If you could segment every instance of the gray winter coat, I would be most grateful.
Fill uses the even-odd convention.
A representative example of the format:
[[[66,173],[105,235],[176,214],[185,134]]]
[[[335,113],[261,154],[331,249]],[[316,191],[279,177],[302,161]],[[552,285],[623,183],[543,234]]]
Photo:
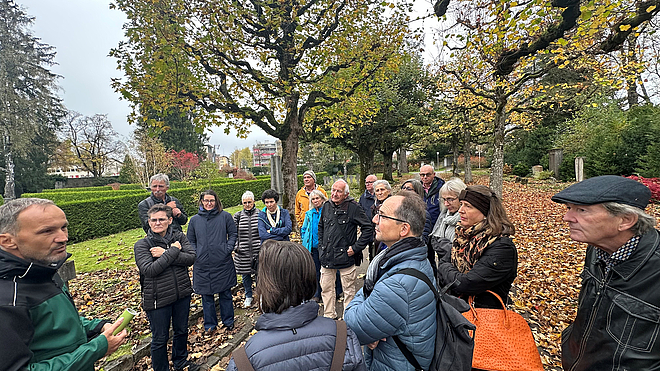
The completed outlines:
[[[237,227],[238,233],[238,237],[235,249],[234,262],[237,274],[250,274],[257,273],[252,270],[252,260],[258,256],[260,249],[260,240],[258,227],[259,221],[259,211],[254,206],[250,211],[243,210],[236,212],[233,217]]]
[[[294,371],[329,370],[333,357],[336,335],[336,325],[333,320],[318,316],[319,305],[314,302],[307,302],[300,305],[288,308],[280,314],[272,313],[264,313],[257,321],[255,328],[259,331],[246,342],[245,348],[248,358],[255,371]],[[357,338],[350,328],[347,328],[347,345],[344,357],[343,371],[366,371],[361,348]],[[238,371],[232,357],[227,367],[226,371]]]
[[[193,268],[193,286],[195,293],[202,295],[214,294],[230,289],[237,284],[236,274],[233,260],[231,255],[237,238],[236,226],[231,215],[227,212],[214,209],[210,211],[202,210],[191,218],[187,233],[188,239],[198,255]]]

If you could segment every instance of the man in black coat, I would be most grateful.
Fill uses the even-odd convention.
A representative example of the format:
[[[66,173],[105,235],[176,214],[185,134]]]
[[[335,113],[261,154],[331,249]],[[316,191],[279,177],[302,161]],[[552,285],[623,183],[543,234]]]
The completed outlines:
[[[368,218],[372,216],[372,208],[376,200],[375,196],[374,187],[374,183],[377,179],[376,175],[371,174],[366,176],[365,181],[365,191],[360,197],[358,202],[363,209]],[[373,259],[377,253],[376,251],[376,245],[374,241],[371,241],[368,246],[369,260]]]
[[[169,189],[169,177],[165,174],[160,173],[150,177],[150,188],[152,192],[150,196],[138,204],[138,213],[143,229],[146,234],[150,229],[147,212],[150,208],[156,204],[164,204],[172,208],[173,219],[172,224],[173,230],[181,232],[182,230],[181,225],[185,225],[187,223],[188,217],[184,210],[182,205],[178,199],[167,194],[167,190]]]
[[[349,194],[349,185],[341,178],[333,184],[331,192],[331,200],[324,205],[318,229],[319,237],[319,251],[321,266],[321,276],[320,280],[325,317],[333,318],[337,317],[335,306],[335,282],[336,270],[340,272],[344,296],[344,305],[348,305],[355,295],[357,288],[355,284],[357,277],[357,271],[356,264],[359,265],[362,259],[362,251],[372,239],[373,231],[373,225],[362,208]],[[358,227],[360,227],[360,235],[358,240]]]

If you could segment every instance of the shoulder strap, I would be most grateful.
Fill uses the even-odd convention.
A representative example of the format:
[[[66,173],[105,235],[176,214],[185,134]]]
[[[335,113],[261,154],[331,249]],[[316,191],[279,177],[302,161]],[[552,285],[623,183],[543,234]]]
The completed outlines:
[[[255,371],[249,360],[243,345],[235,350],[232,354],[236,366],[239,371]]]
[[[340,320],[336,320],[336,328],[337,328],[335,345],[330,371],[341,371],[343,367],[344,360],[347,343],[347,330],[346,323]]]

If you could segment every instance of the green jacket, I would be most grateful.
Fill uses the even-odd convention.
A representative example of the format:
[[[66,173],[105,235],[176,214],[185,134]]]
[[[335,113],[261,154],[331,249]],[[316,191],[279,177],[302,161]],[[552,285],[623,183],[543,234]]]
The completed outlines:
[[[0,359],[0,370],[68,370],[93,371],[95,362],[105,355],[108,345],[105,336],[97,336],[106,322],[99,320],[89,320],[79,316],[72,298],[56,271],[66,259],[51,266],[45,266],[25,261],[0,249],[0,348],[2,352]]]

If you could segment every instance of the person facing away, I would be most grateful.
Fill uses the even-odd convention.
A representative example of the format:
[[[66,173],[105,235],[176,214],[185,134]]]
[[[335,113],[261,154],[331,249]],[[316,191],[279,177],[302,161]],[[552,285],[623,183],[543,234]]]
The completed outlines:
[[[149,183],[152,194],[138,204],[138,212],[142,227],[145,232],[149,232],[150,226],[148,220],[148,211],[154,204],[164,204],[171,207],[173,215],[172,226],[175,230],[182,231],[181,226],[187,223],[188,217],[180,201],[176,198],[166,193],[170,186],[169,177],[165,174],[160,173],[152,176]]]
[[[324,316],[331,318],[337,318],[335,289],[336,272],[339,271],[344,295],[344,305],[348,304],[353,298],[357,290],[355,282],[357,278],[356,257],[362,257],[362,251],[372,239],[373,226],[361,207],[349,195],[349,185],[341,178],[332,185],[331,196],[331,201],[326,203],[323,208],[319,225],[319,253],[321,265],[321,278],[320,282],[322,290],[321,294],[324,306]],[[359,239],[357,234],[359,226],[361,233]]]
[[[253,295],[252,286],[257,274],[256,267],[253,263],[258,256],[260,249],[261,241],[259,237],[258,225],[259,221],[258,216],[259,212],[256,208],[254,194],[250,191],[246,191],[242,196],[242,201],[243,209],[235,213],[233,217],[237,227],[237,239],[234,257],[234,262],[237,274],[241,274],[245,293],[244,308],[250,308],[253,304]]]
[[[500,199],[489,187],[474,184],[461,191],[458,197],[461,205],[458,211],[460,222],[456,228],[451,253],[443,256],[438,263],[438,284],[441,288],[448,286],[453,294],[461,297],[467,301],[469,296],[475,296],[474,302],[476,307],[497,308],[502,307],[498,299],[486,290],[496,292],[506,305],[511,285],[517,275],[518,256],[516,248],[510,236],[514,234],[515,229],[508,217]]]
[[[373,219],[376,226],[376,239],[389,247],[382,251],[369,263],[364,286],[346,308],[344,317],[347,324],[356,334],[361,344],[368,346],[364,349],[366,363],[369,370],[415,370],[414,366],[410,364],[392,337],[397,336],[423,369],[428,369],[434,354],[437,322],[436,321],[435,295],[424,282],[413,276],[395,273],[406,268],[416,269],[426,275],[433,282],[433,271],[427,257],[427,247],[420,238],[425,224],[426,206],[421,196],[411,192],[403,191],[397,195],[386,199]]]
[[[255,324],[256,333],[245,343],[245,351],[249,360],[255,371],[274,371],[285,370],[290,371],[329,370],[332,361],[337,333],[337,326],[333,320],[318,316],[319,305],[311,299],[316,291],[316,277],[312,257],[304,247],[294,242],[267,240],[262,246],[259,258],[259,271],[256,292],[260,299],[260,308],[263,312]],[[358,340],[351,330],[347,329],[347,338],[342,370],[347,371],[366,371],[363,357]],[[238,370],[233,357],[227,367],[227,371]]]
[[[172,350],[172,362],[176,371],[196,371],[200,367],[188,360],[187,340],[188,336],[188,322],[192,289],[188,269],[195,261],[196,255],[184,233],[173,228],[172,208],[164,204],[156,204],[148,210],[150,228],[146,237],[137,241],[134,246],[134,256],[140,275],[142,307],[146,312],[152,334],[151,351],[152,366],[155,371],[169,371],[167,351],[170,323],[173,331]]]
[[[275,190],[269,189],[262,193],[262,200],[266,206],[259,212],[259,223],[258,225],[260,238],[262,243],[266,240],[273,239],[279,241],[288,241],[292,228],[292,221],[288,210],[278,205],[279,195]]]
[[[95,361],[113,353],[125,342],[127,331],[123,330],[113,337],[112,333],[123,322],[119,320],[113,324],[97,319],[89,319],[79,315],[67,288],[57,271],[71,255],[65,250],[68,239],[68,224],[65,213],[50,200],[31,198],[20,198],[6,203],[0,207],[0,334],[0,370],[12,371],[19,370],[75,370],[93,371]]]
[[[310,195],[312,191],[317,190],[323,193],[323,194],[327,199],[327,194],[323,188],[316,184],[317,177],[313,170],[308,170],[303,173],[303,186],[297,193],[295,199],[295,213],[297,228],[301,228],[305,220],[306,212],[310,209],[309,205],[310,201]]]
[[[209,331],[215,331],[218,324],[214,295],[218,294],[220,311],[223,328],[231,331],[234,327],[234,312],[231,289],[238,283],[232,254],[238,236],[235,222],[231,215],[222,209],[222,205],[215,191],[207,190],[200,194],[198,214],[191,218],[187,233],[188,238],[197,255],[197,259],[193,268],[193,286],[195,293],[201,295],[204,317],[204,330]]]
[[[660,370],[660,291],[657,286],[660,281],[660,233],[655,229],[656,219],[644,212],[651,195],[650,190],[640,182],[614,175],[606,175],[587,179],[571,186],[553,196],[552,201],[566,205],[566,212],[563,219],[570,228],[570,239],[587,244],[584,268],[581,274],[581,286],[575,320],[562,332],[562,369],[569,371],[596,370]]]

